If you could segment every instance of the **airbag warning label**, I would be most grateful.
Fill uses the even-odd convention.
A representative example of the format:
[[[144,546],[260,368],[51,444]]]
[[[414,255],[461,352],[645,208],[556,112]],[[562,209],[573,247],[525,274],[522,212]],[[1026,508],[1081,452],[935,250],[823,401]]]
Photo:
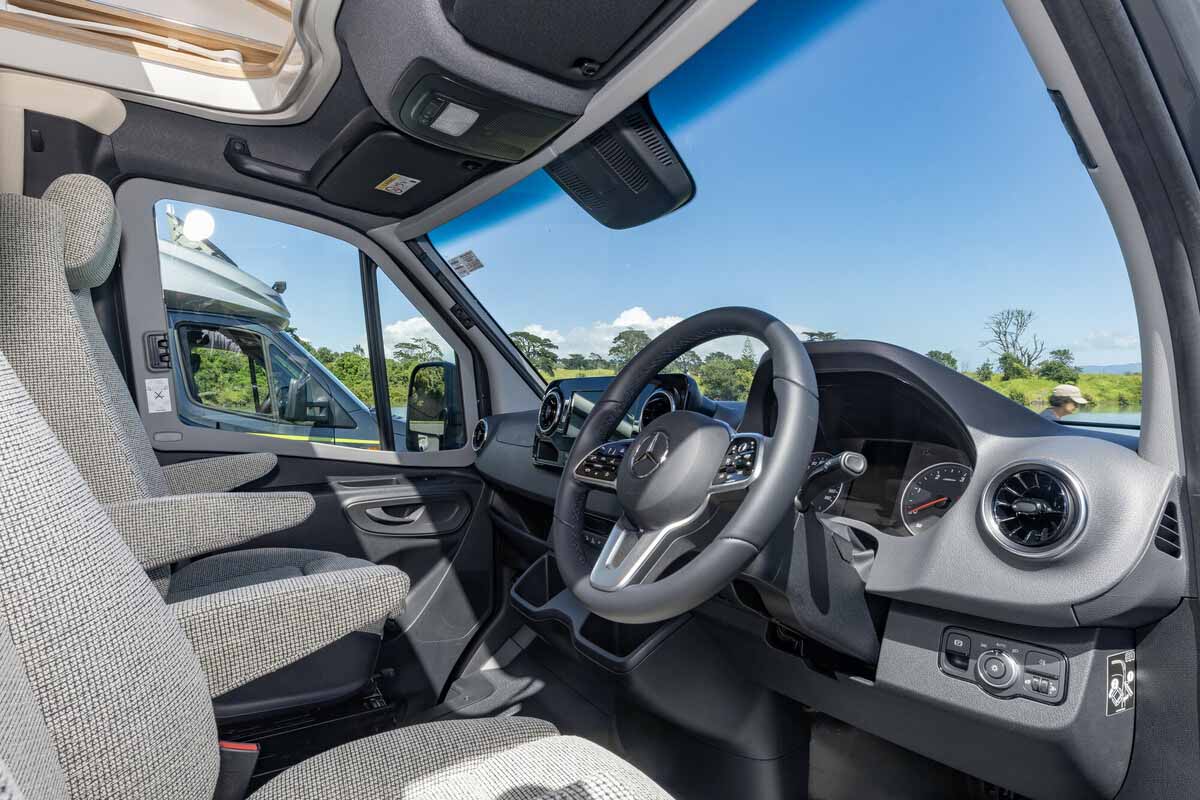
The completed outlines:
[[[1108,655],[1107,669],[1106,716],[1111,716],[1135,709],[1136,700],[1135,677],[1135,650],[1121,652]]]
[[[402,195],[414,187],[422,181],[418,179],[396,173],[394,173],[374,187],[375,189],[397,195]]]

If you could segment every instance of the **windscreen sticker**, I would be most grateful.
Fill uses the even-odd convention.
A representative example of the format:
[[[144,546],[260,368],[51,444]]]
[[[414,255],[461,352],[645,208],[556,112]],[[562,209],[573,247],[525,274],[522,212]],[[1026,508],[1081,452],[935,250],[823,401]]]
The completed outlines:
[[[1129,650],[1112,654],[1108,658],[1106,704],[1106,716],[1112,716],[1134,709],[1136,700],[1135,677],[1135,650]]]
[[[414,178],[397,173],[393,173],[387,178],[375,186],[375,189],[393,194],[398,196],[402,195],[420,183],[419,179]]]
[[[145,383],[148,413],[169,413],[172,409],[168,378],[146,378]]]

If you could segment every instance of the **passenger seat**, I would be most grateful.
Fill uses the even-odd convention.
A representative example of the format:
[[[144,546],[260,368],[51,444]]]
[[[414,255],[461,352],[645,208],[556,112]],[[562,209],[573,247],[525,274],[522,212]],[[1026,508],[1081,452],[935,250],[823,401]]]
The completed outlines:
[[[172,572],[170,565],[245,543],[261,535],[295,526],[311,515],[315,504],[310,494],[298,492],[226,493],[231,489],[269,473],[277,461],[272,453],[254,453],[212,458],[162,468],[98,323],[90,291],[107,280],[116,262],[121,235],[120,222],[111,190],[101,180],[85,175],[67,175],[54,181],[40,200],[13,194],[0,195],[0,346],[41,412],[167,603],[175,603],[233,589],[289,578],[373,566],[370,562],[325,551],[283,548],[238,550],[199,558]],[[322,702],[364,686],[373,671],[383,624],[382,618],[372,630],[351,634],[316,656],[288,667],[286,675],[268,676],[236,691],[228,704],[217,703],[221,717],[264,712],[301,703]]]

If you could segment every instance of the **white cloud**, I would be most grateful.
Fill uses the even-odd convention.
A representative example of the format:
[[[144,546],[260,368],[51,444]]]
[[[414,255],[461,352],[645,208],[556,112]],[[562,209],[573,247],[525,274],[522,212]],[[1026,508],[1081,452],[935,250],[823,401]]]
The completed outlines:
[[[606,356],[615,336],[623,330],[634,329],[643,330],[652,337],[656,337],[684,318],[676,315],[655,316],[643,306],[635,306],[622,310],[612,321],[594,321],[589,325],[572,327],[565,332],[534,323],[524,326],[522,330],[548,339],[557,345],[560,358],[572,353],[587,355],[594,353]],[[702,356],[719,350],[735,355],[740,355],[746,337],[727,337],[703,344],[696,349]],[[751,340],[756,356],[765,351],[765,346],[756,340]],[[797,334],[808,328],[798,324],[788,324]]]
[[[1074,343],[1074,347],[1081,350],[1118,351],[1129,351],[1134,354],[1140,350],[1140,340],[1136,334],[1122,333],[1104,330],[1095,330],[1090,332],[1085,336]]]
[[[436,331],[424,317],[418,315],[407,319],[401,319],[384,326],[382,331],[386,353],[390,354],[393,347],[397,342],[410,341],[416,338],[424,338],[433,341],[442,349],[444,357],[448,358],[452,357],[453,350],[450,346]]]

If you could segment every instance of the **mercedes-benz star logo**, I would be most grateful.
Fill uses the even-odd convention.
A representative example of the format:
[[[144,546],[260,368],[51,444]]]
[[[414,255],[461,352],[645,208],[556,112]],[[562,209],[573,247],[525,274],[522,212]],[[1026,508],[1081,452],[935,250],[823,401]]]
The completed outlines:
[[[636,478],[646,478],[661,466],[666,459],[670,449],[670,440],[666,433],[660,430],[654,433],[641,444],[635,453],[631,466],[631,471]]]

